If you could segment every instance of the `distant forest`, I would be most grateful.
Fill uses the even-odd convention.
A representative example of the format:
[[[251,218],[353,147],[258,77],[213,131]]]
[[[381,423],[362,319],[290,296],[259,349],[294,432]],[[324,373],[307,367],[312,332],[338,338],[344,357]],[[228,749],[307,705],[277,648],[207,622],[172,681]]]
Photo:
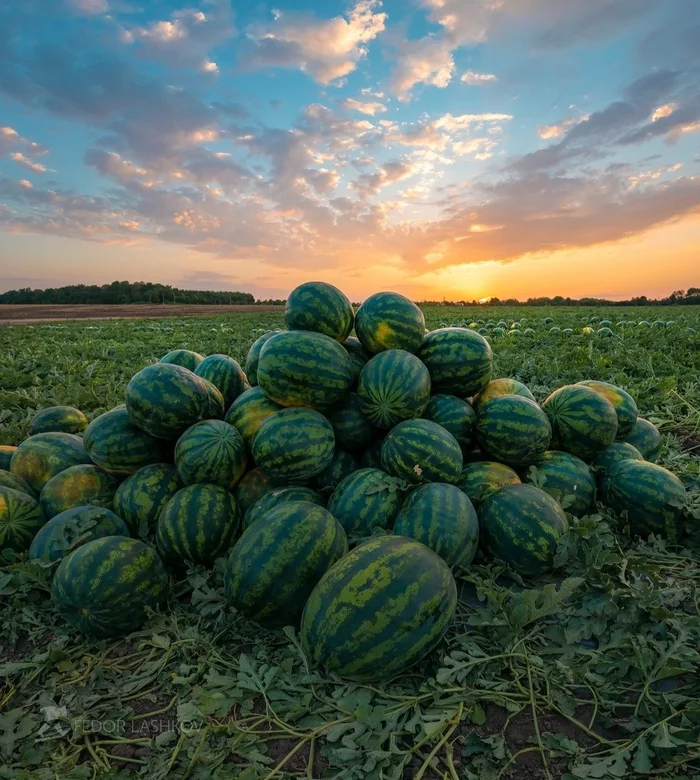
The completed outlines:
[[[487,302],[482,303],[478,301],[423,301],[419,303],[426,305],[454,305],[477,306],[570,306],[646,306],[679,305],[700,305],[700,288],[693,287],[686,291],[682,290],[675,291],[666,298],[654,299],[643,296],[635,297],[628,300],[613,300],[601,298],[585,298],[577,299],[562,296],[530,298],[525,301],[521,301],[515,298],[501,299],[494,297]]]

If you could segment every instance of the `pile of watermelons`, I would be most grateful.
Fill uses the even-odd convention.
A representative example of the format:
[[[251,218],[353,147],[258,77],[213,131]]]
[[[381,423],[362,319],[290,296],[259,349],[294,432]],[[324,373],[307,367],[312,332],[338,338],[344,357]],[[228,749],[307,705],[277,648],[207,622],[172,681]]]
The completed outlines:
[[[171,577],[182,576],[192,564],[207,566],[226,556],[225,595],[238,613],[268,628],[297,623],[309,661],[350,680],[379,680],[403,671],[430,652],[448,630],[458,602],[455,578],[477,555],[505,562],[521,575],[533,577],[549,571],[570,517],[592,513],[597,498],[619,516],[630,534],[678,534],[686,490],[676,476],[655,463],[662,442],[656,427],[637,416],[636,403],[623,389],[595,380],[559,388],[540,405],[526,386],[508,377],[493,379],[490,344],[475,330],[450,326],[426,333],[422,310],[402,295],[384,292],[368,297],[355,314],[347,296],[330,284],[311,282],[297,288],[286,303],[286,330],[265,333],[252,345],[243,370],[232,357],[177,350],[135,375],[127,386],[124,404],[88,422],[79,410],[61,406],[43,411],[33,420],[29,437],[17,447],[0,447],[0,545],[54,569],[51,591],[56,610],[71,626],[92,637],[121,636],[144,625],[151,609],[165,609]]]

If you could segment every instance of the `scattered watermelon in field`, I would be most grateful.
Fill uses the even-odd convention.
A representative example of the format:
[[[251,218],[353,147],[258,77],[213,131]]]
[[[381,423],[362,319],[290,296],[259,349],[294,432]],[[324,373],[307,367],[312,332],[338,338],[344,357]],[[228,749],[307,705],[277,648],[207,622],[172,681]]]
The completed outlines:
[[[74,434],[81,434],[88,425],[88,420],[84,413],[75,407],[67,406],[55,406],[43,409],[34,416],[30,423],[29,432],[30,436],[41,433],[54,432],[62,432]]]
[[[643,418],[638,418],[630,432],[624,440],[624,441],[633,446],[640,452],[645,460],[656,463],[659,457],[663,442],[660,433],[654,424]]]
[[[195,424],[180,437],[175,448],[175,464],[181,479],[186,486],[199,483],[214,484],[227,489],[232,489],[245,472],[247,464],[246,446],[242,436],[235,427],[221,420],[206,420]]]
[[[35,535],[47,520],[38,502],[32,497],[23,492],[6,487],[0,487],[0,551],[7,549],[22,553],[28,549]]]
[[[425,331],[425,321],[423,313],[417,305],[404,296],[391,292],[379,292],[366,299],[357,311],[355,325],[357,336],[362,345],[373,355],[385,350],[394,349],[404,350],[414,354],[422,343]]]
[[[288,330],[309,331],[318,332],[342,343],[351,334],[354,322],[354,312],[349,299],[337,288],[330,284],[322,282],[306,282],[293,290],[288,297],[285,306],[285,322]]]
[[[492,350],[485,338],[474,331],[464,328],[451,327],[432,331],[426,335],[417,355],[425,364],[430,374],[433,392],[455,395],[462,398],[467,398],[484,390],[492,376]]]
[[[162,509],[167,503],[183,486],[175,467],[169,464],[153,464],[141,468],[121,483],[117,489],[114,498],[114,510],[128,525],[135,536],[142,524],[146,530],[154,530]]]

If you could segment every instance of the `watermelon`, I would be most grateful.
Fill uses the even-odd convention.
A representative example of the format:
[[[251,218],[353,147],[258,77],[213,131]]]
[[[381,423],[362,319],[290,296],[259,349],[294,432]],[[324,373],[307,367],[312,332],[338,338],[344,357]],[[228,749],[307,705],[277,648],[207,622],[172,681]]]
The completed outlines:
[[[351,303],[342,291],[330,284],[323,282],[307,282],[295,288],[287,299],[285,307],[285,322],[288,330],[318,332],[340,342],[344,341],[352,331],[354,322],[354,313]]]
[[[211,403],[208,389],[205,381],[187,369],[176,365],[160,363],[146,367],[132,378],[126,387],[126,406],[130,417],[137,426],[154,437],[167,440],[175,440],[189,427],[208,415]]]
[[[40,495],[40,503],[47,518],[51,518],[64,511],[75,507],[90,505],[112,509],[115,493],[119,485],[119,479],[105,472],[94,465],[77,465],[64,470],[55,476],[44,485]]]
[[[125,409],[117,409],[105,413],[95,418],[88,427],[83,437],[84,445],[93,462],[103,470],[115,475],[126,476],[133,473],[144,466],[169,460],[168,444],[154,437],[135,425]]]
[[[479,521],[475,510],[469,498],[456,486],[443,483],[431,483],[417,488],[407,499],[397,517],[394,526],[394,534],[412,538],[433,550],[451,567],[463,568],[471,563],[477,551],[479,534]]]
[[[392,429],[385,439],[382,446],[382,465],[389,474],[414,484],[429,482],[439,482],[454,483],[459,479],[463,465],[463,456],[458,442],[447,430],[432,421],[419,419],[404,421]]]
[[[130,476],[119,485],[114,496],[114,510],[127,524],[132,532],[136,533],[142,524],[149,530],[153,530],[164,506],[183,486],[174,465],[160,463],[145,466]]]
[[[526,385],[516,380],[508,378],[502,378],[491,380],[482,392],[473,401],[474,409],[478,412],[485,403],[492,398],[507,395],[518,395],[529,399],[534,402],[536,399]]]
[[[0,551],[8,548],[17,552],[23,552],[28,549],[34,536],[45,523],[46,519],[39,504],[34,498],[23,492],[6,487],[0,487]]]
[[[481,449],[492,460],[496,460],[516,468],[522,468],[534,462],[543,455],[550,445],[552,433],[548,418],[536,402],[520,395],[505,395],[493,397],[482,405],[477,417],[476,436]]]
[[[631,431],[624,440],[624,441],[633,446],[640,452],[645,460],[656,463],[660,454],[662,443],[662,438],[660,433],[654,424],[643,418],[638,418],[635,423]]]
[[[451,327],[436,330],[427,334],[417,354],[429,370],[432,382],[432,391],[467,398],[481,392],[489,383],[492,373],[492,350],[485,338],[476,332],[465,328]]]
[[[311,664],[324,666],[327,672],[350,680],[365,681],[385,680],[405,671],[437,647],[453,620],[457,603],[457,588],[449,567],[436,553],[415,540],[397,536],[382,536],[366,541],[347,554],[324,575],[309,597],[302,617],[301,636],[304,651]]]
[[[249,448],[255,434],[264,420],[281,410],[282,407],[269,399],[260,387],[253,387],[240,395],[234,402],[225,416],[225,421],[235,427],[244,439],[245,443]]]
[[[176,365],[187,369],[194,372],[197,367],[205,359],[201,354],[185,349],[177,349],[168,353],[160,359],[159,363]]]
[[[17,449],[17,447],[12,445],[0,445],[0,469],[8,471],[10,470],[10,464],[13,456]]]
[[[51,563],[59,561],[76,548],[94,539],[109,536],[129,537],[129,531],[123,520],[109,509],[93,506],[82,506],[67,510],[55,516],[39,529],[32,542],[28,554],[29,560],[40,560]]]
[[[475,433],[476,415],[474,410],[468,402],[453,395],[438,394],[433,396],[423,413],[423,417],[440,425],[453,435],[460,445],[463,453],[469,452],[473,444]]]
[[[333,428],[337,445],[346,451],[355,452],[366,448],[377,438],[378,432],[362,411],[360,399],[356,393],[351,393],[345,406],[329,415],[329,420]]]
[[[508,466],[497,462],[485,461],[476,461],[465,464],[459,479],[456,484],[468,497],[477,508],[485,499],[505,485],[514,484],[520,484],[521,480],[516,472]]]
[[[275,489],[275,487],[268,478],[264,476],[260,470],[256,468],[246,473],[237,484],[234,489],[233,494],[242,512],[246,512],[258,499]]]
[[[347,351],[351,361],[353,377],[353,387],[355,387],[361,371],[365,364],[371,359],[372,355],[366,350],[358,339],[354,337],[349,337],[343,342],[343,346]]]
[[[487,554],[501,560],[523,575],[536,576],[545,573],[553,567],[558,545],[563,535],[569,531],[566,514],[558,502],[544,491],[530,484],[514,484],[505,486],[493,493],[481,504],[479,513],[482,544]]]
[[[350,537],[370,536],[376,528],[391,529],[402,504],[404,495],[399,481],[376,468],[363,468],[349,475],[338,484],[328,501],[328,509],[341,524]]]
[[[290,331],[277,334],[262,346],[257,371],[258,383],[270,399],[285,407],[309,407],[322,411],[345,403],[353,384],[353,369],[348,353],[337,341],[320,333],[300,331]]]
[[[123,636],[142,627],[148,618],[148,611],[157,609],[166,601],[169,583],[168,576],[159,557],[153,548],[140,541],[120,536],[108,536],[92,540],[74,550],[61,561],[52,580],[51,594],[56,610],[70,626],[91,637],[100,638]]]
[[[206,420],[195,424],[180,437],[175,448],[175,464],[181,479],[185,485],[203,483],[219,485],[231,490],[246,471],[247,459],[245,442],[236,428],[222,420]]]
[[[404,350],[391,349],[382,352],[374,357],[365,365],[358,380],[357,391],[361,411],[372,424],[383,430],[388,430],[403,420],[421,417],[430,399],[431,385],[430,375],[424,364],[414,355]]]
[[[596,457],[592,464],[591,469],[600,479],[604,479],[608,472],[620,461],[629,459],[638,460],[644,460],[642,454],[634,447],[630,443],[617,441],[612,444]]]
[[[29,431],[29,436],[49,432],[62,432],[74,434],[82,433],[89,423],[83,412],[76,408],[68,406],[54,406],[39,411],[30,422]]]
[[[7,487],[25,493],[35,499],[37,496],[36,492],[30,487],[26,481],[21,478],[16,476],[10,472],[5,470],[0,470],[0,487]]]
[[[228,409],[231,405],[244,391],[246,376],[239,363],[227,355],[219,354],[207,356],[196,368],[194,374],[212,383],[222,395],[225,409]]]
[[[210,565],[218,557],[226,554],[239,534],[241,525],[240,510],[234,498],[225,488],[211,484],[198,484],[188,486],[177,492],[163,508],[156,525],[156,543],[159,554],[164,562],[176,569],[182,569],[189,561],[195,564]]]
[[[257,373],[260,352],[265,343],[271,338],[281,332],[280,328],[266,332],[258,338],[257,338],[248,351],[245,363],[245,373],[249,384],[253,387],[258,386]]]
[[[319,474],[330,464],[335,452],[335,439],[332,426],[328,420],[318,412],[310,409],[288,408],[277,412],[262,423],[253,439],[251,447],[253,457],[259,470],[271,480],[282,484],[303,482]]]
[[[679,521],[686,503],[686,492],[682,482],[673,473],[662,467],[652,463],[627,458],[614,465],[602,481],[601,496],[604,504],[619,516],[625,513],[632,534],[646,537],[650,534],[662,535],[675,543],[680,535]]]
[[[577,517],[585,516],[593,508],[596,492],[596,483],[591,471],[585,462],[575,456],[565,452],[547,451],[529,470],[525,481],[535,484],[558,501],[566,511]]]
[[[623,440],[631,432],[637,419],[638,413],[637,405],[633,398],[623,389],[614,385],[600,381],[589,380],[578,383],[578,384],[588,387],[599,393],[609,400],[616,412],[618,424],[617,431],[617,440]]]
[[[552,427],[552,448],[572,453],[588,463],[615,441],[617,430],[617,414],[614,407],[605,396],[583,385],[567,385],[553,392],[543,404],[542,408],[548,417]]]
[[[336,448],[333,458],[326,468],[312,479],[313,486],[324,495],[330,494],[341,481],[348,476],[358,470],[358,466],[356,461],[353,456],[339,448]]]
[[[274,489],[257,499],[247,510],[243,519],[243,528],[246,529],[261,517],[282,504],[301,501],[323,506],[323,500],[319,492],[310,488],[301,486],[288,486]]]
[[[223,395],[214,384],[204,378],[200,377],[206,388],[207,392],[207,403],[204,411],[201,417],[206,420],[223,420],[226,409]]]
[[[383,469],[381,455],[384,438],[379,438],[367,448],[363,452],[359,461],[360,468],[370,468]]]
[[[71,466],[82,464],[92,464],[92,461],[84,446],[83,441],[79,436],[62,432],[48,432],[30,437],[19,445],[11,461],[11,473],[22,479],[38,494],[50,479]]]
[[[296,624],[310,594],[325,572],[348,552],[347,538],[341,526],[327,510],[310,502],[301,501],[285,503],[267,512],[245,531],[233,549],[226,565],[224,584],[225,595],[235,608],[248,619],[269,627]]]
[[[372,355],[388,349],[400,349],[414,354],[422,343],[425,331],[425,321],[423,313],[417,305],[402,295],[391,292],[379,292],[367,298],[357,311],[355,322],[355,328],[359,341]]]

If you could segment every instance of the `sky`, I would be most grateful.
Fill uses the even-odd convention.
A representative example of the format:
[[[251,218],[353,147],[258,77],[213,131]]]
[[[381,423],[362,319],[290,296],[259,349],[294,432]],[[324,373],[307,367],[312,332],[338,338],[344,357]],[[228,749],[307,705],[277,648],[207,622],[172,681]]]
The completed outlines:
[[[296,285],[311,278],[333,282],[356,301],[385,288],[423,299],[471,299],[561,295],[621,298],[637,295],[657,296],[700,284],[700,1],[691,0],[261,0],[24,0],[0,3],[0,290],[122,280],[160,282],[188,288],[245,290],[259,297],[283,297]]]

